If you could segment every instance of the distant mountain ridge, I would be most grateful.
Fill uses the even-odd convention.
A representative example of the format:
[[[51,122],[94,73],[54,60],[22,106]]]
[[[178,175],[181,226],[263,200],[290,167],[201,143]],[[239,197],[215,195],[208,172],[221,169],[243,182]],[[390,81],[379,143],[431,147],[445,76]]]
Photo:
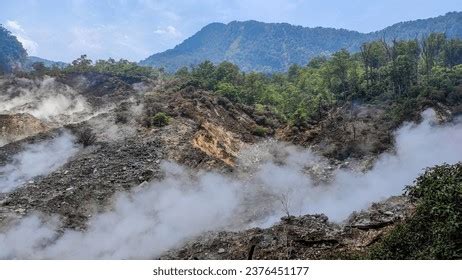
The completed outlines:
[[[32,65],[38,62],[42,63],[47,67],[51,67],[55,66],[59,68],[63,68],[69,64],[63,62],[57,61],[53,61],[33,56],[27,56],[27,52],[24,48],[21,42],[8,30],[1,25],[0,26],[0,74],[5,73],[9,73],[15,70],[32,70]]]
[[[49,67],[50,68],[55,66],[59,68],[63,68],[70,64],[60,61],[54,61],[38,57],[34,56],[28,56],[25,61],[24,66],[27,69],[32,69],[32,65],[35,63],[43,63],[45,67]]]
[[[341,29],[317,27],[313,28],[292,25],[285,23],[265,23],[254,21],[233,21],[227,24],[219,23],[211,23],[189,38],[174,48],[151,56],[140,62],[141,65],[163,67],[170,72],[175,71],[184,66],[195,65],[205,60],[209,60],[216,63],[226,60],[236,64],[244,71],[260,71],[264,72],[285,71],[292,64],[304,65],[313,57],[324,54],[328,55],[343,48],[352,51],[358,51],[362,43],[383,38],[387,40],[419,38],[433,32],[444,32],[450,38],[462,38],[462,12],[451,12],[441,16],[398,23],[376,32],[366,33]]]

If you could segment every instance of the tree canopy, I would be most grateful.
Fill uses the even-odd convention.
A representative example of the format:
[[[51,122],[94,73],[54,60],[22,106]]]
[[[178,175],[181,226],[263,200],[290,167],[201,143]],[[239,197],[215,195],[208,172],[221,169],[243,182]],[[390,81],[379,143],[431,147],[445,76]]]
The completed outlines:
[[[185,86],[191,86],[212,91],[233,101],[250,105],[266,105],[283,118],[294,124],[299,124],[320,119],[331,106],[340,102],[350,101],[373,102],[390,102],[395,105],[394,112],[400,112],[395,118],[399,119],[406,115],[406,106],[421,101],[460,102],[462,98],[461,91],[462,69],[461,61],[462,49],[462,41],[458,39],[447,39],[444,34],[435,33],[418,40],[394,40],[389,43],[381,40],[364,43],[359,53],[351,53],[344,49],[339,51],[328,57],[317,57],[305,66],[292,65],[286,73],[267,74],[254,72],[247,73],[240,71],[238,67],[228,62],[223,62],[216,65],[208,60],[193,67],[180,69],[174,76]]]
[[[0,74],[5,73],[9,73],[21,65],[22,62],[26,59],[27,55],[26,51],[16,37],[14,36],[6,29],[0,24]]]

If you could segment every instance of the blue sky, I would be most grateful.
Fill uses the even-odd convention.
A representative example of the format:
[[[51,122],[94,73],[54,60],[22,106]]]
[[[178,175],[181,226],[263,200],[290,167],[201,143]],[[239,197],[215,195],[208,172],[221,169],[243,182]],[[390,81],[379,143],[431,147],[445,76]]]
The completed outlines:
[[[397,22],[441,15],[451,11],[462,11],[462,4],[460,0],[384,0],[380,1],[364,0],[236,0],[175,0],[52,0],[0,0],[0,23],[14,33],[23,43],[31,55],[69,62],[85,52],[91,59],[112,57],[138,61],[150,55],[173,47],[211,22],[221,22],[225,23],[235,20],[247,20],[251,19],[267,22],[282,22],[311,27],[317,26],[343,28],[365,32],[375,31]]]

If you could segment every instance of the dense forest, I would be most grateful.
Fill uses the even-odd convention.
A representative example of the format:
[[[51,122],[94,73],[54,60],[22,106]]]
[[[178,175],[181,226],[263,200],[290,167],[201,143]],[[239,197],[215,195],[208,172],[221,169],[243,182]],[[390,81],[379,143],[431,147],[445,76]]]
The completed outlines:
[[[283,119],[293,124],[300,124],[320,120],[329,109],[336,104],[346,101],[373,102],[393,105],[394,115],[398,120],[408,115],[406,111],[417,107],[421,103],[430,101],[455,104],[462,102],[462,41],[458,39],[447,39],[445,35],[440,33],[434,33],[422,40],[394,41],[390,44],[383,41],[375,41],[363,44],[359,53],[351,53],[345,50],[334,53],[330,58],[322,56],[312,59],[308,65],[303,67],[295,65],[291,66],[288,72],[269,75],[253,72],[249,73],[241,72],[237,66],[226,61],[216,66],[207,60],[192,69],[182,68],[175,75],[183,87],[192,86],[213,91],[233,101],[261,108],[265,106],[271,109]]]
[[[206,26],[198,32],[174,48],[151,56],[139,63],[143,65],[158,67],[164,67],[168,72],[173,72],[184,66],[196,65],[205,60],[209,60],[214,63],[229,61],[239,66],[241,70],[246,71],[272,72],[285,71],[293,64],[303,65],[313,58],[320,55],[330,55],[342,49],[357,53],[363,43],[383,39],[390,43],[393,39],[404,40],[426,37],[432,32],[445,33],[448,38],[462,38],[462,12],[452,12],[442,16],[426,19],[398,23],[376,32],[364,33],[342,29],[317,27],[313,28],[292,25],[285,23],[266,23],[254,21],[248,21],[242,22],[234,21],[227,24],[213,23]]]
[[[462,39],[448,39],[443,33],[433,33],[421,40],[394,40],[390,43],[381,40],[364,43],[356,54],[343,49],[330,56],[316,56],[305,66],[292,65],[287,72],[270,74],[255,72],[242,72],[237,65],[225,61],[217,65],[209,61],[205,61],[194,67],[183,67],[174,74],[165,74],[162,69],[140,66],[135,63],[124,60],[99,60],[94,63],[84,55],[74,61],[63,69],[58,67],[48,68],[40,63],[33,64],[36,73],[54,75],[67,72],[93,72],[111,74],[133,82],[138,82],[144,79],[166,79],[174,90],[190,87],[211,91],[234,102],[255,107],[257,111],[270,110],[284,122],[292,125],[299,126],[319,121],[334,107],[346,102],[373,103],[383,105],[389,110],[391,121],[397,125],[418,113],[418,109],[435,103],[456,105],[462,103]]]

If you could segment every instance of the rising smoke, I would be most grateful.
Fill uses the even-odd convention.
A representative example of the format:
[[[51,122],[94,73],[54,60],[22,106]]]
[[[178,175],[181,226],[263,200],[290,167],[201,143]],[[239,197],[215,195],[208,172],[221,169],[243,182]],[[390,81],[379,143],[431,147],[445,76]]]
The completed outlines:
[[[78,148],[74,143],[74,137],[65,132],[53,139],[35,144],[31,144],[24,147],[24,150],[14,156],[11,163],[4,166],[0,167],[0,193],[5,192],[9,192],[37,176],[45,175],[55,170],[67,162],[69,158],[77,152]]]
[[[462,123],[457,123],[441,126],[433,125],[434,112],[427,111],[421,124],[406,124],[396,132],[396,152],[381,155],[369,171],[361,173],[339,169],[334,171],[330,183],[315,182],[306,172],[307,168],[325,161],[308,150],[278,144],[260,145],[245,153],[240,162],[238,174],[231,177],[209,172],[194,173],[175,164],[164,163],[165,179],[139,187],[129,193],[120,193],[115,200],[113,210],[92,217],[85,232],[66,230],[61,234],[57,233],[57,220],[47,221],[37,216],[31,216],[19,221],[0,236],[0,258],[68,258],[75,259],[88,258],[92,259],[153,258],[191,238],[209,230],[236,230],[255,225],[267,226],[277,221],[282,214],[281,209],[281,198],[286,200],[287,209],[291,214],[324,213],[333,221],[341,222],[353,211],[365,208],[372,202],[402,193],[403,187],[411,183],[425,167],[443,163],[456,163],[462,159]]]
[[[84,98],[68,86],[58,82],[53,78],[45,78],[42,80],[31,80],[22,78],[17,80],[16,84],[9,86],[4,94],[0,95],[0,113],[6,114],[21,113],[28,113],[37,118],[43,121],[60,123],[60,124],[72,122],[78,120],[80,114],[86,113],[90,110],[89,106]]]

